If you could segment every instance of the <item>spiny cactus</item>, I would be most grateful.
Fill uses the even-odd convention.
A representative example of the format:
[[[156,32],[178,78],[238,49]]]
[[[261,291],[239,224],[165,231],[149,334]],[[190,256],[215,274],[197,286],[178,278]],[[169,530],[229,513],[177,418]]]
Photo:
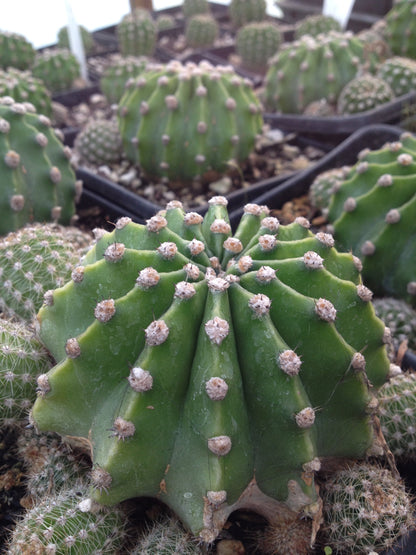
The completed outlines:
[[[210,14],[198,14],[193,16],[187,20],[185,31],[186,44],[192,48],[205,48],[213,45],[219,34],[219,26],[216,20]]]
[[[151,523],[146,527],[145,531],[141,533],[138,541],[134,547],[129,551],[130,555],[153,555],[157,553],[159,555],[172,555],[176,554],[187,555],[202,555],[203,551],[198,544],[198,540],[185,530],[179,520],[174,515],[166,515]]]
[[[324,233],[314,235],[303,217],[284,227],[262,206],[248,204],[235,234],[231,235],[225,197],[214,197],[204,218],[195,213],[185,213],[177,200],[170,203],[166,210],[140,225],[121,217],[112,233],[105,233],[74,270],[71,281],[47,296],[38,316],[41,337],[58,364],[38,379],[38,398],[32,410],[32,420],[39,429],[87,438],[92,444],[94,499],[106,506],[134,496],[155,496],[168,505],[194,534],[209,542],[214,540],[232,510],[251,507],[273,521],[282,518],[295,521],[301,516],[315,516],[319,507],[313,478],[322,457],[363,457],[373,441],[372,413],[374,397],[368,387],[377,388],[385,381],[390,366],[385,347],[385,326],[375,315],[369,290],[361,284],[354,256],[336,252],[332,236]]]
[[[0,68],[7,69],[11,67],[23,70],[30,68],[34,60],[36,51],[31,43],[22,35],[16,33],[0,30]]]
[[[336,553],[348,553],[361,554],[386,550],[393,546],[395,542],[403,535],[408,534],[415,524],[410,495],[406,492],[403,482],[396,478],[390,470],[366,463],[360,463],[335,472],[323,485],[324,528],[327,534],[327,542]]]
[[[127,84],[126,91],[119,104],[119,127],[126,156],[133,162],[138,163],[146,174],[154,178],[168,177],[173,188],[210,170],[225,172],[232,161],[238,164],[246,160],[254,147],[257,134],[261,132],[263,122],[260,103],[252,88],[252,83],[239,77],[230,66],[214,66],[204,60],[197,64],[173,61],[166,65],[155,65]]]
[[[80,77],[80,65],[74,54],[69,49],[61,48],[59,49],[48,49],[37,53],[32,68],[33,74],[44,82],[46,86],[52,93],[56,93],[71,89],[76,79]]]
[[[350,32],[342,33],[332,31],[315,37],[305,36],[293,42],[282,44],[276,54],[269,62],[269,68],[265,80],[264,102],[267,110],[288,113],[301,113],[313,101],[325,98],[331,103],[335,103],[343,87],[356,76],[361,66],[365,60],[363,43]]]
[[[208,0],[183,0],[182,6],[182,10],[185,20],[198,14],[210,14],[210,6]]]
[[[32,332],[24,324],[3,319],[0,319],[0,423],[1,427],[21,424],[27,417],[30,409],[36,397],[36,378],[52,367],[51,360],[46,350]]]
[[[70,277],[73,267],[78,264],[83,247],[90,244],[91,238],[76,228],[66,227],[51,224],[47,225],[38,224],[24,228],[9,234],[0,241],[0,273],[1,277],[0,292],[0,308],[5,314],[31,320],[42,305],[44,292],[62,285]]]
[[[312,206],[319,209],[324,213],[327,212],[331,197],[346,179],[351,168],[345,166],[340,168],[332,168],[321,173],[317,176],[309,187],[308,195]]]
[[[156,19],[156,24],[158,31],[161,31],[175,27],[176,23],[175,19],[172,15],[166,14],[161,14],[163,15],[159,15]]]
[[[118,128],[117,121],[113,119],[108,120],[98,119],[96,120],[91,120],[77,136],[74,145],[74,151],[79,154],[81,161],[93,164],[106,164],[119,161],[122,155],[122,146],[121,137]]]
[[[341,24],[334,17],[323,14],[314,14],[303,18],[295,25],[295,39],[298,39],[305,35],[316,36],[322,33],[327,33],[330,31],[336,31],[341,32],[342,30]]]
[[[416,186],[415,173],[416,137],[404,132],[399,141],[388,144],[383,148],[371,151],[365,150],[361,154],[349,177],[332,197],[328,214],[338,247],[352,252],[361,258],[363,267],[363,280],[374,292],[376,296],[392,296],[404,299],[416,306]]]
[[[231,0],[228,8],[231,21],[234,27],[238,28],[250,22],[266,20],[266,9],[267,5],[265,0]]]
[[[266,21],[261,22],[254,22],[243,26],[238,30],[236,38],[236,52],[241,58],[242,63],[248,70],[265,71],[267,68],[267,62],[277,51],[282,39],[282,35],[278,26],[272,22]]]
[[[92,33],[87,29],[80,24],[79,29],[84,50],[86,54],[90,54],[93,52],[95,45],[94,39]],[[69,49],[70,47],[69,35],[67,26],[63,26],[58,32],[57,39],[58,37],[58,46],[61,48]]]
[[[391,9],[385,16],[385,27],[383,31],[385,38],[389,45],[394,55],[403,56],[411,58],[416,58],[416,0],[402,0],[394,3]]]
[[[117,35],[121,54],[125,56],[129,55],[138,56],[152,56],[156,47],[157,31],[156,23],[153,20],[149,11],[144,9],[137,9],[125,15],[117,26]]]
[[[6,71],[0,70],[0,97],[7,96],[11,97],[17,102],[28,102],[32,104],[38,112],[48,117],[52,117],[52,102],[50,97],[50,93],[43,82],[39,79],[34,77],[30,71],[26,71],[10,68]]]
[[[389,84],[385,80],[380,77],[374,76],[370,74],[364,74],[356,77],[347,83],[340,93],[337,103],[337,110],[339,114],[344,115],[364,112],[375,108],[393,100],[395,95]]]
[[[375,298],[373,302],[377,316],[384,322],[391,332],[393,347],[396,353],[403,341],[407,341],[409,349],[416,350],[416,310],[403,300],[390,297]]]
[[[48,496],[28,510],[22,519],[17,523],[8,546],[7,555],[20,555],[24,553],[41,553],[57,555],[78,554],[82,553],[94,555],[115,554],[120,549],[125,539],[126,518],[122,510],[116,507],[108,509],[104,508],[100,510],[87,499],[83,499],[76,490],[66,489],[55,495]]]
[[[124,93],[126,81],[131,78],[136,77],[144,71],[150,60],[146,57],[126,56],[114,55],[111,59],[109,64],[105,67],[100,80],[100,87],[109,104],[114,104],[118,103]]]
[[[75,202],[81,193],[81,184],[76,181],[76,177],[70,161],[70,149],[64,146],[51,127],[51,121],[45,115],[37,114],[32,104],[26,103],[17,103],[10,97],[1,97],[0,102],[0,180],[2,184],[0,202],[1,210],[0,235],[18,229],[27,223],[55,221],[64,224],[69,224],[75,213]]]
[[[396,96],[400,96],[415,90],[416,86],[416,60],[399,56],[395,56],[384,61],[379,67],[377,75],[383,79],[389,84]]]

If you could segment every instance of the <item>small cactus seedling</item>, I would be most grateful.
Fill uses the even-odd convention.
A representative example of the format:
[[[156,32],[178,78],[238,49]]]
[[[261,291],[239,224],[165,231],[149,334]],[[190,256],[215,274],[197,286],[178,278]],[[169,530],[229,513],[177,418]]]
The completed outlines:
[[[0,31],[0,68],[7,69],[11,67],[23,70],[29,69],[31,66],[35,57],[36,52],[32,44],[22,35],[16,33],[5,31]]]
[[[167,504],[193,533],[209,543],[215,539],[231,511],[250,507],[272,521],[281,518],[295,521],[301,516],[314,516],[320,511],[313,475],[326,457],[363,457],[373,442],[373,391],[385,382],[390,366],[385,347],[385,326],[375,315],[369,290],[362,285],[353,255],[335,251],[332,236],[324,233],[314,235],[303,217],[284,227],[264,207],[248,204],[235,234],[231,235],[225,197],[214,197],[204,218],[195,213],[185,213],[177,200],[142,226],[121,217],[112,233],[105,233],[73,272],[71,281],[48,296],[38,315],[41,337],[58,364],[38,379],[39,394],[31,415],[37,428],[89,439],[92,448],[94,499],[107,505],[136,496],[154,496]]]
[[[74,145],[74,151],[79,154],[81,161],[92,164],[106,164],[119,161],[122,155],[122,146],[121,137],[118,128],[117,121],[114,119],[106,120],[98,119],[96,120],[91,120],[77,136]]]
[[[375,298],[373,302],[377,316],[384,322],[391,332],[393,348],[396,353],[403,342],[407,342],[408,347],[416,351],[416,310],[403,300],[390,297]]]
[[[260,22],[253,22],[243,26],[238,30],[236,38],[236,52],[241,58],[242,63],[248,70],[262,71],[266,71],[268,61],[277,51],[282,39],[281,33],[279,27],[272,22],[266,21]]]
[[[62,48],[58,49],[47,49],[41,52],[37,53],[32,68],[33,75],[42,80],[51,93],[58,93],[72,88],[76,79],[80,77],[81,72],[79,63],[75,55],[69,49]]]
[[[322,14],[313,14],[302,19],[295,25],[295,41],[305,35],[309,35],[314,37],[322,33],[327,33],[330,31],[334,31],[341,32],[342,30],[341,24],[334,17]]]
[[[266,19],[266,9],[267,5],[265,0],[231,0],[228,8],[231,21],[235,28],[239,28],[248,23],[256,21],[262,21]]]
[[[394,93],[389,84],[383,79],[370,74],[364,74],[356,77],[346,84],[340,94],[337,103],[337,109],[339,114],[343,115],[359,113],[373,109],[394,99]]]
[[[70,162],[70,149],[64,146],[53,130],[49,119],[45,116],[36,113],[33,105],[26,103],[17,103],[10,97],[1,97],[0,102],[0,182],[2,183],[0,201],[0,235],[18,229],[27,223],[55,221],[65,225],[69,224],[75,213],[75,202],[81,193],[81,184],[76,181],[76,177]]]
[[[391,9],[384,18],[385,22],[384,34],[385,38],[388,43],[393,54],[399,56],[403,56],[416,59],[416,0],[399,0],[394,3]]]
[[[372,289],[376,296],[392,296],[404,299],[416,306],[416,187],[415,172],[416,138],[408,132],[401,136],[400,141],[388,144],[378,150],[365,150],[360,154],[358,163],[354,166],[349,177],[332,197],[328,214],[338,247],[346,250],[350,250],[362,259],[364,282]]]
[[[90,55],[93,51],[95,46],[94,39],[92,33],[86,28],[80,24],[79,29],[81,35],[81,39],[85,53]],[[67,26],[63,26],[58,32],[57,39],[58,37],[58,46],[61,48],[69,49],[70,47],[69,35]]]
[[[27,417],[30,409],[36,397],[36,378],[52,367],[51,360],[46,350],[32,332],[24,324],[3,319],[0,319],[0,423],[1,427],[21,424]]]
[[[156,24],[153,20],[149,11],[144,9],[136,9],[124,16],[117,26],[117,34],[120,52],[124,56],[132,55],[133,56],[152,56],[156,46],[157,32],[157,28]]]
[[[90,244],[91,238],[76,228],[37,224],[33,226],[28,226],[17,231],[9,234],[0,241],[0,261],[1,267],[0,274],[1,278],[0,287],[0,309],[7,315],[27,320],[31,320],[42,305],[44,294],[49,290],[60,286],[68,280],[74,266],[78,264],[81,254],[81,249]]]
[[[182,6],[182,10],[185,20],[199,14],[210,14],[210,6],[208,0],[183,0]]]
[[[397,97],[413,91],[416,89],[416,60],[409,58],[399,56],[395,56],[384,61],[379,67],[377,75],[386,81],[390,86]]]
[[[100,81],[100,87],[109,104],[117,104],[120,100],[124,93],[126,82],[131,78],[136,77],[146,69],[149,59],[145,57],[127,56],[114,55],[111,59],[109,64],[104,69]]]
[[[172,187],[188,182],[210,170],[224,173],[231,163],[238,164],[246,160],[254,148],[256,136],[261,132],[263,122],[260,103],[253,90],[251,82],[239,77],[230,66],[215,66],[204,60],[197,65],[192,63],[182,64],[176,60],[168,64],[151,66],[136,79],[127,82],[126,91],[119,104],[119,127],[126,156],[134,163],[138,163],[146,174],[152,178],[168,177]]]
[[[192,48],[205,48],[213,45],[219,34],[219,26],[216,20],[210,14],[198,14],[193,16],[187,20],[185,32],[186,44]]]
[[[390,470],[366,463],[360,463],[335,472],[323,485],[324,530],[327,534],[327,542],[336,553],[348,553],[361,554],[386,550],[392,547],[401,536],[408,534],[415,524],[410,496],[406,491],[404,485]]]
[[[48,117],[52,117],[52,105],[51,96],[43,81],[33,76],[31,72],[27,70],[19,70],[14,68],[10,68],[6,71],[0,70],[0,97],[7,96],[11,97],[18,103],[27,102],[32,103],[37,112],[42,114]]]

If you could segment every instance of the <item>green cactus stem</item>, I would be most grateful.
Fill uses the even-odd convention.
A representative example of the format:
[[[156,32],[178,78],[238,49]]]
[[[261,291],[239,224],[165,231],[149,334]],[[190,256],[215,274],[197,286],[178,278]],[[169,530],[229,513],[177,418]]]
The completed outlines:
[[[37,53],[32,68],[33,75],[42,80],[51,93],[55,94],[73,88],[76,79],[80,77],[81,73],[80,65],[75,55],[68,48],[48,49]]]
[[[117,104],[123,96],[126,82],[131,78],[136,77],[144,71],[149,61],[147,57],[127,56],[121,56],[117,54],[110,58],[109,64],[104,69],[100,81],[100,89],[110,104]]]
[[[219,35],[219,26],[215,18],[208,14],[198,14],[193,16],[187,20],[185,31],[186,44],[192,48],[204,48],[212,46]]]
[[[15,68],[10,68],[6,71],[0,70],[0,97],[5,96],[12,97],[16,102],[21,103],[29,102],[35,107],[36,111],[48,117],[52,117],[52,103],[50,93],[42,81],[34,76],[29,70],[19,70]]]
[[[0,30],[0,68],[7,69],[12,67],[18,69],[25,70],[30,68],[35,57],[36,52],[33,46],[23,35],[16,33]]]
[[[228,8],[231,21],[234,27],[238,28],[248,23],[256,21],[262,21],[266,19],[266,9],[267,5],[265,0],[231,0]]]
[[[81,36],[81,40],[86,54],[90,54],[94,51],[95,45],[94,39],[92,33],[84,26],[80,25],[79,29]],[[58,47],[63,48],[69,49],[70,47],[69,35],[67,26],[63,26],[58,32],[57,39],[58,37]]]
[[[377,75],[386,81],[390,85],[396,96],[400,96],[415,90],[416,86],[416,60],[400,56],[395,56],[385,60],[379,67]]]
[[[185,20],[198,14],[210,14],[210,3],[206,0],[183,0],[182,5],[182,10]]]
[[[277,51],[282,41],[282,36],[279,28],[275,23],[266,21],[254,22],[244,25],[238,30],[236,38],[236,52],[241,58],[243,66],[250,70],[257,71],[266,71],[268,61]]]
[[[385,382],[389,368],[385,345],[385,326],[375,315],[369,290],[361,283],[354,256],[336,252],[331,235],[321,233],[314,235],[303,217],[284,227],[264,207],[248,204],[235,234],[231,235],[225,197],[214,197],[204,218],[196,213],[185,213],[177,200],[142,226],[122,217],[111,233],[104,233],[73,272],[71,281],[47,295],[38,316],[41,337],[58,364],[38,379],[38,397],[31,415],[37,428],[85,438],[92,444],[94,499],[107,506],[135,496],[155,496],[168,505],[192,533],[209,542],[214,540],[232,510],[249,507],[271,519],[313,517],[320,511],[313,475],[327,457],[363,457],[373,441],[373,392]]]
[[[394,3],[391,9],[386,15],[384,19],[385,21],[384,36],[393,54],[399,56],[403,56],[416,59],[416,0],[399,0]]]
[[[322,14],[315,14],[303,18],[296,23],[295,28],[295,41],[305,35],[309,35],[314,37],[322,33],[327,33],[330,31],[334,31],[341,32],[342,30],[341,24],[334,17]]]
[[[145,9],[141,9],[137,8],[123,17],[117,26],[117,34],[120,52],[124,56],[132,55],[133,56],[152,56],[156,46],[157,32],[157,28],[156,24],[153,20],[149,11]]]
[[[74,145],[74,150],[80,157],[80,161],[84,163],[103,165],[119,161],[122,155],[122,143],[116,120],[95,119],[89,121],[77,136]]]
[[[393,100],[395,95],[389,84],[385,80],[380,77],[374,76],[370,74],[364,74],[356,77],[346,84],[340,93],[337,103],[337,110],[339,114],[344,115],[364,112],[375,108]]]

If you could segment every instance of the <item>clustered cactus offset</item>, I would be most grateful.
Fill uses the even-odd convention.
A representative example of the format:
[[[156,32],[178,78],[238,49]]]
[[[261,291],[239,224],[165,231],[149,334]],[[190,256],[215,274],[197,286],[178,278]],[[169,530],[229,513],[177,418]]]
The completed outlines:
[[[374,392],[385,382],[390,366],[385,347],[385,326],[375,315],[369,289],[362,284],[354,255],[335,251],[332,235],[310,232],[308,221],[301,217],[288,226],[280,225],[264,206],[248,205],[235,233],[231,234],[225,197],[214,197],[204,218],[195,213],[185,213],[177,200],[142,226],[122,217],[111,233],[103,233],[72,274],[72,280],[46,297],[38,316],[41,337],[56,361],[56,367],[38,378],[38,397],[30,417],[37,428],[88,439],[92,449],[94,499],[107,506],[135,496],[154,496],[169,506],[192,533],[209,542],[215,539],[231,511],[249,507],[272,520],[284,517],[293,521],[320,513],[314,476],[326,457],[362,457],[373,443]]]

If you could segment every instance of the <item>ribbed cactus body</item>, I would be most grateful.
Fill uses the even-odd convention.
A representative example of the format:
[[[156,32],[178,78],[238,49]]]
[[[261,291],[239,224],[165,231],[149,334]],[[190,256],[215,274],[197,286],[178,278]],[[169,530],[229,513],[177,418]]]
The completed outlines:
[[[212,46],[219,35],[219,26],[215,18],[208,14],[198,14],[188,19],[186,24],[185,35],[187,45],[193,48],[202,48]]]
[[[265,82],[264,100],[266,109],[286,113],[301,113],[312,101],[326,99],[331,103],[335,103],[343,87],[356,76],[361,64],[363,64],[365,55],[362,41],[350,33],[341,33],[332,31],[315,37],[305,36],[295,41],[281,45],[277,53],[269,62],[269,69],[266,75]]]
[[[149,11],[144,9],[136,9],[124,16],[117,26],[117,35],[119,43],[119,47],[121,54],[125,56],[129,55],[138,56],[152,56],[156,47],[157,29],[156,23],[153,20]]]
[[[411,58],[416,58],[416,0],[401,0],[394,3],[391,9],[384,18],[386,24],[384,30],[384,35],[394,55],[403,56]]]
[[[313,475],[323,457],[363,456],[372,443],[372,397],[366,377],[376,389],[384,382],[390,366],[383,341],[385,326],[374,316],[370,291],[361,284],[353,255],[336,252],[331,235],[311,233],[304,218],[282,227],[266,208],[249,204],[235,233],[232,237],[224,197],[214,197],[204,218],[195,213],[185,214],[177,201],[143,225],[135,224],[125,217],[118,221],[113,232],[104,234],[72,274],[72,280],[49,296],[38,315],[41,337],[58,364],[38,380],[39,394],[31,415],[38,428],[88,438],[93,448],[95,499],[107,505],[134,496],[156,496],[173,509],[188,528],[207,542],[214,540],[232,509],[252,507],[272,518],[281,513],[315,515],[317,508]]]
[[[37,53],[32,68],[33,75],[43,81],[51,93],[58,93],[72,88],[76,79],[80,77],[81,73],[80,65],[75,55],[69,49],[62,48],[58,49],[48,49]]]
[[[168,14],[160,14],[156,19],[156,23],[158,31],[174,28],[176,24],[176,20],[175,19],[172,15]]]
[[[114,119],[108,120],[91,120],[77,136],[74,145],[74,150],[79,154],[82,161],[93,164],[106,164],[119,161],[122,155],[122,143],[117,123]]]
[[[261,132],[263,122],[260,103],[253,90],[251,84],[237,75],[231,67],[215,66],[203,61],[198,65],[190,63],[184,65],[175,61],[165,65],[154,65],[136,79],[129,82],[126,91],[119,104],[119,127],[126,156],[132,161],[139,164],[146,174],[154,178],[166,177],[171,180],[171,184],[188,182],[210,170],[225,172],[230,162],[239,163],[247,159],[254,147],[256,135]]]
[[[378,70],[377,75],[386,81],[390,86],[397,97],[413,91],[416,89],[416,60],[400,56],[395,56],[384,61],[380,66]]]
[[[27,223],[53,221],[68,225],[75,212],[75,202],[79,189],[74,171],[69,160],[70,152],[57,137],[48,118],[35,112],[33,105],[14,102],[11,97],[3,97],[0,101],[0,181],[2,185],[0,199],[0,235],[18,229]]]
[[[32,44],[21,34],[5,31],[0,31],[0,67],[6,69],[11,67],[23,70],[29,69],[32,64],[35,57],[35,50]]]
[[[335,168],[324,171],[317,176],[309,187],[308,195],[312,206],[319,209],[324,212],[327,211],[332,195],[336,192],[348,175],[350,168],[348,167],[343,167],[341,168]]]
[[[277,51],[282,39],[281,33],[278,26],[272,22],[265,21],[250,23],[241,27],[238,32],[236,38],[236,51],[241,58],[242,63],[247,69],[264,71],[267,67],[267,62]]]
[[[108,66],[104,68],[100,81],[100,87],[109,104],[118,103],[124,93],[126,83],[128,79],[136,77],[144,71],[149,61],[147,57],[125,56],[115,55],[111,60]]]
[[[395,95],[389,84],[382,78],[368,74],[357,76],[346,84],[339,96],[337,103],[338,113],[343,115],[359,113],[371,110],[392,100]]]
[[[328,217],[332,225],[339,248],[350,250],[362,259],[364,282],[379,296],[387,295],[402,298],[415,306],[416,302],[416,192],[415,170],[416,140],[412,134],[403,134],[400,141],[388,144],[382,149],[363,152],[349,177],[338,190],[331,200]]]
[[[298,39],[305,35],[316,36],[322,33],[327,33],[330,31],[335,31],[342,32],[341,24],[334,17],[322,14],[314,14],[299,20],[295,27],[295,39]]]
[[[373,302],[377,316],[382,320],[391,331],[392,343],[395,353],[402,343],[406,341],[410,349],[416,350],[416,310],[405,301],[390,297],[375,298]]]
[[[84,50],[86,54],[92,54],[95,45],[94,40],[92,33],[88,29],[81,25],[80,24],[79,29]],[[67,25],[58,30],[58,46],[61,48],[65,48],[69,49],[70,47],[69,35]]]
[[[183,0],[182,5],[182,11],[185,18],[189,18],[195,15],[200,14],[206,14],[210,13],[210,6],[208,0]]]
[[[14,68],[10,68],[6,71],[0,70],[0,97],[5,96],[11,97],[17,102],[28,102],[32,104],[38,112],[48,117],[52,117],[52,104],[50,94],[45,85],[41,80],[33,76],[31,72],[27,70],[23,71]]]
[[[266,20],[266,0],[231,0],[228,8],[231,21],[234,27],[238,28],[250,22]]]

